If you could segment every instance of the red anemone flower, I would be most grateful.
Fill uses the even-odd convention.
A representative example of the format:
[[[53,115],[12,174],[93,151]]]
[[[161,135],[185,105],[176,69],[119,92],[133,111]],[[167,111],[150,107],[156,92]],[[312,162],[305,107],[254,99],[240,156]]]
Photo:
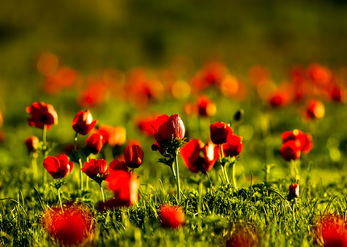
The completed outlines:
[[[186,166],[191,172],[196,173],[200,171],[205,173],[212,169],[212,168],[219,157],[218,150],[218,146],[213,144],[211,142],[205,145],[201,140],[193,139],[188,142],[182,147],[180,152]]]
[[[172,140],[173,138],[175,139],[182,140],[184,137],[185,133],[185,129],[183,121],[181,119],[178,114],[174,114],[169,117],[166,115],[162,115],[158,117],[157,118],[152,124],[153,129],[155,130],[154,132],[154,136],[159,145],[166,144]]]
[[[198,98],[197,102],[198,114],[203,117],[210,117],[214,115],[215,115],[216,111],[216,106],[210,99],[205,96],[202,96]]]
[[[39,143],[39,139],[35,136],[31,136],[27,138],[26,137],[25,144],[27,149],[29,153],[31,152],[35,152],[37,150]]]
[[[114,197],[106,202],[101,204],[100,208],[112,208],[125,206],[128,207],[137,203],[138,199],[138,194],[139,180],[135,174],[129,174],[128,172],[121,170],[110,170],[110,172],[106,179],[109,188],[113,191]]]
[[[28,118],[28,122],[30,126],[35,127],[42,129],[46,126],[48,130],[51,126],[58,123],[58,117],[56,112],[53,106],[49,104],[47,104],[43,102],[34,102],[32,105],[26,108],[26,112],[30,114],[30,118]]]
[[[119,160],[114,160],[110,162],[109,166],[109,170],[122,170],[128,172],[128,167],[125,161]]]
[[[229,134],[227,138],[227,142],[224,144],[223,145],[223,151],[225,156],[228,157],[234,157],[238,156],[241,152],[243,147],[243,144],[242,137],[239,136],[234,134]]]
[[[296,160],[300,158],[301,152],[297,142],[292,140],[288,140],[290,141],[285,142],[280,149],[280,153],[284,160],[288,161],[292,160]]]
[[[299,197],[299,185],[297,184],[292,184],[289,186],[289,190],[288,199],[291,200],[291,199]]]
[[[320,219],[316,224],[314,230],[315,230],[316,240],[319,244],[325,247],[346,247],[347,245],[347,222],[343,218],[339,216],[329,215],[330,216],[325,216]]]
[[[271,106],[275,108],[284,106],[288,103],[289,99],[287,94],[283,92],[277,92],[271,96],[268,101]]]
[[[309,153],[313,147],[312,136],[301,131],[301,130],[296,129],[292,131],[287,131],[283,132],[282,137],[282,139],[283,143],[284,143],[290,140],[296,141],[300,150],[305,154]]]
[[[97,121],[95,119],[93,122],[93,118],[89,110],[85,110],[84,112],[82,111],[78,112],[74,119],[73,120],[72,126],[74,130],[78,133],[82,135],[85,135],[89,133],[94,127]]]
[[[232,134],[232,129],[229,124],[227,124],[223,122],[215,122],[217,123],[210,124],[210,131],[211,139],[214,144],[222,144],[226,142],[227,140],[227,136],[230,134]]]
[[[137,168],[141,165],[143,161],[144,153],[140,145],[136,144],[129,144],[124,150],[124,158],[126,163],[128,167],[133,168]]]
[[[323,103],[319,101],[315,100],[311,100],[313,101],[310,101],[306,109],[306,114],[307,118],[312,119],[320,119],[324,117],[325,113],[325,108]]]
[[[42,219],[42,224],[46,232],[56,241],[65,246],[78,245],[85,243],[88,239],[92,237],[94,230],[94,220],[92,214],[89,209],[85,206],[77,205],[72,205],[66,206],[63,210],[59,207],[55,207],[51,208],[44,212]]]
[[[234,231],[226,243],[226,247],[254,247],[261,246],[260,243],[260,238],[257,231],[254,226],[250,225],[239,225]]]
[[[103,136],[105,144],[107,144],[113,146],[118,146],[123,145],[126,141],[126,130],[124,127],[118,126],[100,125],[97,131],[97,133],[101,134]]]
[[[105,177],[108,172],[107,162],[103,159],[91,159],[91,160],[84,162],[83,168],[81,170],[92,179],[96,179],[98,177]]]
[[[91,134],[86,140],[86,147],[89,148],[91,153],[96,154],[100,152],[104,144],[104,139],[102,135],[98,133],[93,133],[95,134]]]
[[[181,207],[177,206],[172,206],[164,204],[160,206],[159,211],[159,215],[160,221],[163,227],[172,228],[177,228],[181,227],[184,223],[185,219],[185,215]]]
[[[58,179],[63,178],[69,175],[71,172],[73,168],[73,162],[69,161],[69,157],[64,154],[62,154],[57,157],[49,156],[44,160],[43,164],[45,168],[48,172],[54,179]]]

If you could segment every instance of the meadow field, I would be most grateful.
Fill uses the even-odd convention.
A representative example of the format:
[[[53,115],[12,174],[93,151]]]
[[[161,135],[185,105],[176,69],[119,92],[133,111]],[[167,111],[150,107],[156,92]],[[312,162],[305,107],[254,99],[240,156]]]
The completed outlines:
[[[227,1],[203,2],[180,0],[176,2],[110,0],[75,2],[64,0],[50,4],[40,0],[29,3],[5,3],[0,13],[0,246],[239,246],[243,247],[266,246],[347,246],[347,161],[347,110],[346,106],[347,66],[346,56],[347,24],[344,20],[347,13],[346,1],[292,1],[286,4],[271,0],[264,7],[261,1],[231,2]]]

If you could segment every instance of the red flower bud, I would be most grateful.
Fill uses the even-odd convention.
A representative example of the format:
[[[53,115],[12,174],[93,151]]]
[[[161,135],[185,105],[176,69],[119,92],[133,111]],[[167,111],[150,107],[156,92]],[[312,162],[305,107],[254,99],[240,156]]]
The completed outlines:
[[[172,206],[164,204],[160,206],[159,211],[159,215],[160,221],[163,227],[172,228],[177,228],[181,227],[184,223],[185,219],[185,215],[181,207],[177,206]]]
[[[81,170],[87,175],[91,178],[94,179],[99,175],[104,176],[106,175],[108,171],[107,162],[103,159],[92,159],[87,162],[84,162],[83,168]]]
[[[95,134],[91,134],[86,140],[86,147],[89,148],[91,153],[96,154],[100,152],[104,144],[104,141],[103,136],[97,133],[93,133]]]
[[[169,142],[172,138],[180,140],[184,138],[185,132],[185,128],[183,122],[177,113],[169,117],[166,115],[162,115],[157,118],[155,122],[153,122],[153,127],[155,131],[154,136],[159,145]]]
[[[290,141],[285,142],[280,149],[280,153],[284,160],[288,161],[292,160],[296,160],[300,158],[301,152],[297,142],[292,140],[288,140]]]
[[[93,122],[93,118],[89,110],[85,110],[84,112],[82,111],[78,112],[74,119],[73,120],[72,126],[74,130],[78,133],[82,135],[85,135],[89,133],[94,127],[97,121],[95,119]]]
[[[232,134],[232,129],[229,124],[227,124],[223,122],[215,122],[217,123],[210,124],[210,131],[211,139],[214,144],[222,144],[226,142],[227,140],[227,136],[230,134]]]
[[[39,143],[39,139],[35,136],[30,136],[32,137],[28,137],[25,141],[25,144],[28,151],[29,152],[35,152],[37,150]]]
[[[129,168],[137,168],[142,164],[144,153],[142,149],[139,145],[135,144],[131,144],[127,146],[124,151],[124,158],[126,163]]]
[[[306,116],[310,119],[320,119],[324,117],[325,113],[325,108],[323,103],[319,101],[315,100],[311,100],[313,101],[310,101],[306,109]]]
[[[42,129],[43,129],[46,124],[48,130],[51,126],[58,123],[58,117],[56,112],[53,106],[52,105],[41,102],[34,102],[32,105],[26,108],[27,113],[31,115],[29,119],[28,117],[28,122],[30,126],[35,127]]]
[[[223,148],[224,156],[229,157],[233,157],[237,156],[241,153],[243,146],[242,137],[238,136],[234,134],[228,135],[226,144],[223,144]]]
[[[294,198],[299,197],[299,185],[297,184],[291,184],[289,187],[289,191],[288,198],[290,199]]]
[[[69,157],[64,154],[62,154],[57,157],[49,156],[45,159],[43,164],[45,168],[48,172],[54,179],[58,179],[63,178],[70,174],[73,168],[73,162],[69,161]]]
[[[202,97],[199,97],[197,102],[198,112],[199,115],[205,117],[210,117],[214,115],[215,115],[216,111],[216,106],[210,99],[205,96],[200,96]]]

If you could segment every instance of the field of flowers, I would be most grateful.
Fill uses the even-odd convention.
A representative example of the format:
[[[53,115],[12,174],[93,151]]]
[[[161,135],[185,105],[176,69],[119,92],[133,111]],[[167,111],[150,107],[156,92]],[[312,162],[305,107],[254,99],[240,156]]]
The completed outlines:
[[[267,67],[251,66],[247,75],[232,74],[225,63],[210,62],[194,70],[186,70],[185,66],[170,66],[159,70],[136,68],[126,71],[106,68],[88,76],[67,65],[53,53],[46,52],[38,56],[35,67],[42,80],[34,100],[18,100],[18,104],[8,104],[1,116],[1,141],[0,154],[1,168],[0,201],[1,205],[0,240],[3,246],[50,246],[54,245],[121,246],[307,246],[315,245],[347,246],[346,210],[347,206],[345,161],[347,150],[345,91],[347,76],[346,68],[328,68],[317,63],[289,68],[281,83],[275,84]]]
[[[294,0],[287,2],[272,0],[217,1],[97,0],[71,1],[67,0],[51,1],[5,1],[0,8],[0,246],[225,246],[230,247],[305,246],[347,247],[347,60],[347,0]]]

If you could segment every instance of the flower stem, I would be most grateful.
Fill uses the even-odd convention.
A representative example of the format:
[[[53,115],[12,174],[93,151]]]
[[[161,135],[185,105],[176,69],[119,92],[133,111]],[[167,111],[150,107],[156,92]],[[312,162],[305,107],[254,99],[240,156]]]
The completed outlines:
[[[48,147],[47,149],[47,125],[44,125],[42,133],[42,139],[43,143],[42,148],[43,159],[45,160],[46,159],[48,154],[47,151]],[[47,174],[48,173],[44,172],[42,177],[43,181],[43,185],[46,184],[47,178]]]
[[[236,162],[233,162],[232,165],[232,183],[235,190],[237,190],[236,180],[235,175],[235,170]]]
[[[102,198],[102,201],[105,202],[105,197],[103,189],[101,183],[99,184]]]
[[[63,207],[60,193],[60,188],[57,188],[57,192],[60,206],[63,212]]]
[[[79,169],[80,167],[79,171],[80,169],[80,190],[82,193],[83,187],[83,177],[82,170],[83,166],[82,161],[80,157],[78,157]],[[75,133],[74,142],[74,150],[76,154],[77,152],[77,146],[78,136],[78,132]]]
[[[31,162],[32,166],[33,176],[34,180],[36,180],[38,176],[37,161],[37,153],[32,153],[31,158]]]
[[[224,155],[223,144],[220,144],[220,155],[221,165],[222,173],[224,177],[224,181],[228,184],[230,184],[229,178],[226,171],[226,168],[223,166],[227,165],[221,162],[223,162]]]
[[[181,195],[180,181],[179,172],[178,157],[179,149],[177,149],[175,155],[175,167],[176,177],[177,193],[177,198],[179,204],[181,196],[180,193]]]

